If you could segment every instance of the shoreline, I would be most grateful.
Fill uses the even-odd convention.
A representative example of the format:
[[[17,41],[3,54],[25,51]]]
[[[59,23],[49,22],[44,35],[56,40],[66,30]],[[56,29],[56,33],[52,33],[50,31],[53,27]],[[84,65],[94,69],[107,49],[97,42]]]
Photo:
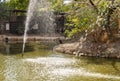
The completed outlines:
[[[63,40],[65,40],[65,38],[61,36],[56,37],[58,36],[40,36],[32,35],[27,37],[27,41],[57,41],[58,39]],[[20,36],[10,35],[0,35],[0,39],[1,43],[3,41],[23,41],[24,36]]]
[[[66,43],[60,44],[59,40],[65,41],[67,39],[64,37],[59,37],[61,36],[57,37],[58,36],[54,37],[56,36],[52,37],[48,36],[45,37],[41,36],[37,36],[31,35],[33,36],[28,36],[27,38],[27,42],[56,42],[58,45],[53,48],[54,51],[66,54],[69,54],[74,55],[78,57],[82,56],[91,57],[95,57],[110,58],[115,58],[120,59],[120,39],[117,39],[116,41],[108,43],[100,43],[96,42],[96,43],[89,40],[88,40],[83,41],[83,38],[81,43],[81,41],[77,42]],[[19,36],[9,35],[10,36],[4,35],[0,35],[0,42],[23,42],[23,36]],[[7,41],[6,39],[7,37]]]
[[[85,56],[90,57],[94,57],[109,58],[115,58],[120,59],[120,39],[117,40],[113,42],[108,43],[110,44],[106,43],[98,43],[89,41],[89,40],[82,42],[82,44],[79,42],[75,42],[62,44],[55,46],[54,50],[57,52],[68,54],[74,55],[78,57]]]

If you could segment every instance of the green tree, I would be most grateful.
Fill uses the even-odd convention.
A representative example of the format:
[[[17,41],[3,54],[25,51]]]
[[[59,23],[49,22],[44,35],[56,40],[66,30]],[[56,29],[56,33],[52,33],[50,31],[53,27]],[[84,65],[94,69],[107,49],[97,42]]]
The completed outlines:
[[[91,29],[90,25],[91,27],[92,23],[96,21],[97,14],[95,12],[93,8],[91,8],[89,4],[84,0],[77,0],[79,1],[75,1],[68,5],[70,5],[71,6],[69,10],[68,9],[68,14],[66,22],[66,29],[65,34],[69,37],[76,37],[77,36],[82,32],[88,29]]]
[[[106,31],[111,35],[112,35],[112,31],[110,27],[111,22],[113,14],[114,15],[116,15],[117,17],[118,13],[115,13],[118,8],[120,8],[120,0],[98,0],[97,5],[94,0],[89,0],[90,4],[93,6],[94,10],[96,10],[97,13],[100,19],[101,19],[103,20],[99,21],[103,23],[99,25],[104,28],[105,28]]]
[[[29,0],[11,0],[7,2],[8,6],[12,9],[25,10],[27,10],[27,8],[29,4]]]
[[[119,13],[115,13],[118,8],[120,7],[119,4],[120,6],[120,0],[86,0],[88,1],[84,0],[74,0],[71,4],[65,5],[63,4],[62,6],[58,4],[56,5],[61,7],[58,10],[59,11],[63,11],[68,13],[67,17],[66,18],[66,28],[65,35],[66,33],[69,37],[79,35],[79,33],[86,30],[86,29],[90,29],[90,30],[94,28],[95,27],[99,27],[104,28],[110,33],[111,31],[110,26],[111,22],[109,21],[113,18],[110,18],[114,15],[116,15]],[[56,9],[57,10],[57,7],[55,7]]]
[[[0,2],[0,18],[3,19],[8,19],[9,17],[9,8],[6,2]]]
[[[53,8],[55,12],[61,12],[63,8],[62,5],[63,7],[63,0],[50,0],[50,1],[52,4],[52,8]]]

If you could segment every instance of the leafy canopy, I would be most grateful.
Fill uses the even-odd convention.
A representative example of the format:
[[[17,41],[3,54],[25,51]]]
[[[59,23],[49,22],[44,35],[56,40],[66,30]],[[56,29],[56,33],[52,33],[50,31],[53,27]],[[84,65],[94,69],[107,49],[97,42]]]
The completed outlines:
[[[29,0],[9,0],[7,3],[10,8],[13,9],[23,10],[27,10],[27,8],[29,4]]]

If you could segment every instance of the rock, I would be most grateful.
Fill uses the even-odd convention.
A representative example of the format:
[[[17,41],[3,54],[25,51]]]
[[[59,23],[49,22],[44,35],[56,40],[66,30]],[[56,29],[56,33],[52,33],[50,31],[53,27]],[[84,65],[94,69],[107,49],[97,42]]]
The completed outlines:
[[[83,56],[85,54],[83,53],[79,53],[79,56]]]
[[[117,57],[119,60],[120,56],[120,55],[118,55]]]
[[[65,51],[66,54],[73,54],[73,52],[71,50],[67,49]]]
[[[60,47],[56,47],[54,50],[54,51],[64,53],[64,49]]]
[[[79,45],[79,43],[77,42],[73,43],[71,43],[61,44],[57,46],[54,47],[54,51],[63,53],[72,54],[75,52]]]
[[[105,53],[110,54],[117,54],[118,52],[118,50],[114,48],[107,48],[105,52]]]
[[[80,53],[76,54],[76,57],[85,56],[85,54],[83,53]]]
[[[118,40],[114,42],[106,43],[92,42],[88,40],[84,41],[83,43],[77,42],[64,44],[58,45],[55,50],[58,52],[66,53],[69,54],[73,54],[79,57],[80,56],[92,56],[97,57],[112,58],[120,58],[120,41]]]
[[[73,54],[76,55],[78,53],[74,51]]]

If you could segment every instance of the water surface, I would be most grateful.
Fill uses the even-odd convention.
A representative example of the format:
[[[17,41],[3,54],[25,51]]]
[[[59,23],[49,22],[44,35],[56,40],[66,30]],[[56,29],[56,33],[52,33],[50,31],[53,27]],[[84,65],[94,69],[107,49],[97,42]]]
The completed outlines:
[[[51,48],[52,48],[53,44],[49,44],[45,43],[46,44],[36,43],[30,43],[26,45],[26,49],[24,54],[22,58],[21,50],[22,52],[22,44],[20,43],[11,43],[5,44],[7,43],[1,43],[0,46],[0,81],[98,81],[120,81],[120,60],[112,59],[95,58],[87,57],[82,57],[78,58],[74,56],[65,54],[61,54],[53,52]]]

